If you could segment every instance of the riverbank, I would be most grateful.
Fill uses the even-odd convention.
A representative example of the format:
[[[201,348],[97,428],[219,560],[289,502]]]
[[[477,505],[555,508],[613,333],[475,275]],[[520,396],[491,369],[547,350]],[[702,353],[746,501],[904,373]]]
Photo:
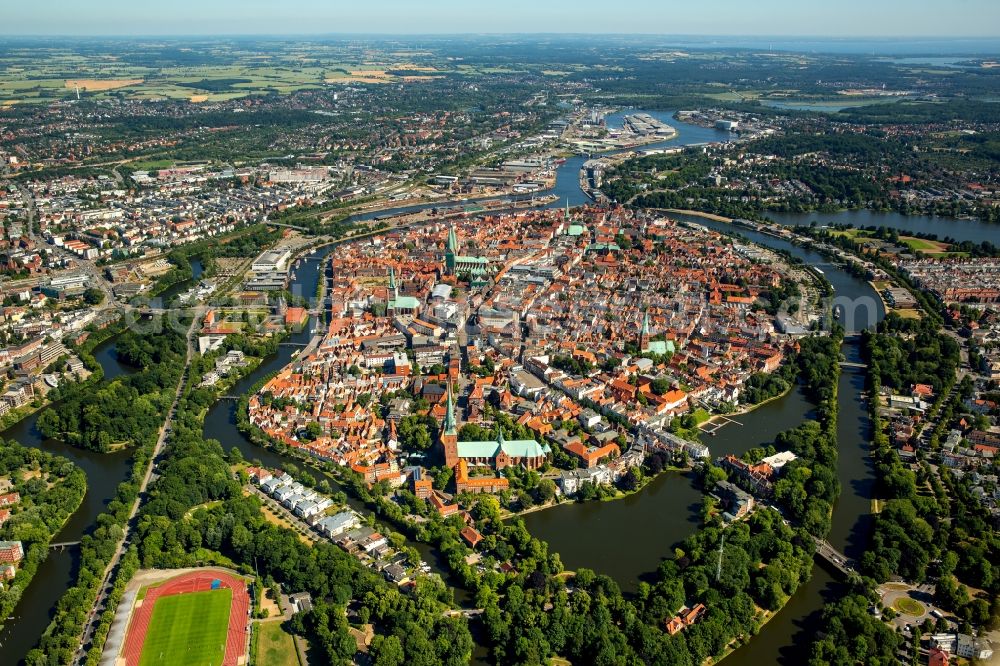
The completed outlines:
[[[46,488],[39,497],[37,490],[33,492],[29,489],[25,497],[14,505],[11,520],[17,521],[21,511],[28,510],[37,512],[32,518],[45,528],[45,539],[30,540],[30,532],[20,537],[19,542],[23,539],[23,556],[9,589],[0,598],[0,632],[9,620],[16,619],[12,614],[26,593],[30,592],[32,583],[38,575],[50,554],[50,546],[56,535],[61,533],[80,508],[88,491],[86,471],[75,465],[53,484],[49,484],[50,475],[54,475],[54,470],[61,457],[55,454],[43,453],[40,460],[31,461],[24,459],[25,464],[8,471],[10,476],[21,474],[23,480],[35,475],[32,462],[39,464],[38,478],[46,483]],[[15,450],[9,454],[14,455],[21,450],[26,457],[28,448],[15,443]],[[79,492],[71,496],[61,486],[68,485]],[[57,516],[59,522],[51,528],[48,523]],[[52,490],[58,492],[54,500],[49,494]],[[26,501],[27,507],[17,510]],[[56,512],[55,517],[47,512],[52,510]],[[10,534],[16,538],[19,534]]]
[[[634,489],[625,491],[615,487],[615,494],[591,499],[574,499],[570,497],[558,496],[562,498],[542,505],[535,505],[529,508],[516,512],[506,511],[502,513],[502,520],[508,520],[512,518],[524,516],[559,507],[564,505],[613,502],[629,498],[641,492],[647,485],[663,475],[670,472],[685,474],[692,472],[695,468],[691,466],[684,467],[670,466],[664,466],[658,474],[648,475],[644,474],[640,484]]]
[[[62,386],[75,385],[98,384],[104,377],[105,373],[103,367],[98,363],[93,354],[97,347],[120,334],[123,330],[119,322],[91,335],[88,339],[75,350],[77,354],[91,372],[86,378],[78,382],[68,382]],[[14,409],[0,417],[0,432],[6,431],[26,419],[57,403],[59,399],[53,400],[48,397],[54,389],[49,389],[42,397],[38,404],[29,404]]]
[[[700,211],[684,209],[649,209],[652,210],[661,210],[668,213],[679,214],[705,218],[713,221],[725,223],[732,223],[734,219],[714,214]]]
[[[699,430],[705,432],[703,426],[711,425],[718,421],[734,420],[733,417],[747,415],[771,403],[782,399],[791,393],[795,387],[795,383],[789,383],[788,387],[781,393],[754,404],[740,408],[728,414],[715,414],[698,426]],[[724,423],[708,434],[714,436],[723,427],[728,424]]]

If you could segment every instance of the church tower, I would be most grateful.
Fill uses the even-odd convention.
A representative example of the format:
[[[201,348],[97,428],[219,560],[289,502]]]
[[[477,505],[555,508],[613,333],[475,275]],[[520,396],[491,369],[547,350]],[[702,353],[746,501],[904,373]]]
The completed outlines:
[[[398,286],[396,282],[395,277],[394,268],[390,265],[389,272],[389,283],[388,288],[392,298],[397,300],[399,296],[398,291]]]
[[[456,264],[456,257],[458,249],[458,243],[454,225],[452,225],[449,230],[449,231],[445,256],[446,268],[447,273],[454,276]]]
[[[454,468],[459,463],[457,425],[454,413],[454,404],[452,391],[450,382],[449,381],[447,393],[446,413],[439,437],[441,446],[445,460],[445,465],[450,468]]]
[[[649,319],[648,308],[644,313],[642,325],[639,338],[639,348],[640,352],[648,349],[650,333]]]
[[[497,436],[497,451],[495,456],[494,465],[498,471],[512,465],[513,461],[508,453],[504,449],[505,443],[506,443],[501,424],[497,421],[497,427],[498,431]]]

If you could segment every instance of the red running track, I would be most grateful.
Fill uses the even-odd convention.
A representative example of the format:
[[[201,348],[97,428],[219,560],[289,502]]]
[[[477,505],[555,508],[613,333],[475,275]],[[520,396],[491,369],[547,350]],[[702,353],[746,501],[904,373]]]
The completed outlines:
[[[121,656],[125,658],[125,666],[139,666],[142,649],[146,638],[156,600],[161,597],[186,593],[211,590],[213,581],[220,580],[221,587],[232,589],[232,601],[230,611],[225,653],[222,666],[237,666],[240,658],[244,656],[249,620],[250,601],[244,580],[223,572],[213,570],[205,572],[194,572],[180,575],[157,586],[148,588],[142,604],[133,613],[127,632]]]

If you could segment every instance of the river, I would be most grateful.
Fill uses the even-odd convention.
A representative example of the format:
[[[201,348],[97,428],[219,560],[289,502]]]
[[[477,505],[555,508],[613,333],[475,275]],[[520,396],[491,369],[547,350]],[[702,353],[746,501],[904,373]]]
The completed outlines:
[[[766,212],[765,216],[784,226],[808,225],[815,220],[819,225],[838,224],[845,224],[857,227],[880,226],[894,229],[906,233],[936,234],[942,240],[947,237],[960,241],[969,241],[976,242],[989,241],[996,244],[1000,235],[1000,225],[980,221],[923,215],[905,215],[895,212],[878,212],[865,209],[840,211],[835,213],[792,213]]]
[[[604,503],[571,504],[525,516],[530,529],[560,554],[567,568],[586,566],[610,575],[630,591],[697,526],[701,496],[688,477],[668,472],[628,499]],[[867,453],[868,419],[860,394],[865,380],[859,372],[845,369],[840,380],[838,436],[840,444],[839,476],[843,490],[834,512],[830,542],[853,558],[860,554],[868,534],[870,490],[875,478]],[[751,642],[726,658],[730,664],[801,663],[824,603],[835,597],[839,586],[822,566],[815,566],[813,576]],[[88,474],[88,490],[82,505],[54,540],[73,542],[89,531],[129,469],[130,453],[96,454],[42,439],[35,428],[36,414],[7,429],[2,436],[67,457]],[[4,663],[18,663],[37,642],[59,598],[75,580],[79,556],[75,548],[51,553],[0,635]],[[739,454],[754,446],[769,443],[777,433],[808,418],[812,408],[798,389],[738,419],[742,426],[729,425],[705,440],[715,456],[730,452]],[[844,222],[861,226],[873,224],[976,241],[995,239],[995,227],[976,222],[858,211],[833,214],[771,214],[772,219],[783,224]],[[283,467],[295,460],[253,445],[235,428],[235,401],[227,400],[216,403],[207,413],[204,435],[219,440],[226,450],[235,445],[247,459],[258,459],[268,466]],[[869,285],[830,265],[823,257],[764,234],[738,228],[737,232],[763,245],[787,250],[811,264],[820,266],[840,296],[876,298]],[[670,111],[650,113],[677,128],[679,136],[649,147],[688,145],[728,139],[728,133],[676,121]],[[571,157],[559,169],[555,193],[560,199],[550,207],[590,203],[578,186],[578,174],[586,157]],[[328,248],[318,250],[298,268],[293,291],[309,298],[313,297]],[[247,377],[237,383],[229,393],[242,394],[262,377],[286,366],[297,347],[284,346]],[[115,360],[112,340],[94,350],[108,378],[134,371]],[[432,207],[424,204],[358,215],[355,221]],[[165,291],[166,299],[190,287],[201,271],[201,262],[191,261],[195,278]],[[696,223],[722,231],[734,231],[731,226],[693,217]],[[858,357],[857,341],[848,339],[842,351],[850,359]],[[306,330],[292,335],[291,342],[306,342],[311,334]],[[418,544],[422,556],[435,565],[433,550]],[[459,601],[466,599],[463,590],[456,590]],[[614,113],[608,123],[620,122]]]
[[[635,589],[639,581],[654,575],[658,563],[698,526],[702,496],[688,476],[667,472],[635,495],[613,502],[569,504],[524,516],[530,532],[549,543],[568,569],[585,566],[613,577],[627,592]],[[841,493],[834,510],[829,542],[850,557],[860,557],[870,533],[870,496],[876,478],[868,452],[870,426],[863,397],[864,374],[844,368],[839,381],[838,441]],[[799,588],[782,610],[749,642],[726,658],[733,665],[798,664],[807,661],[809,646],[818,629],[822,607],[842,594],[841,585],[823,565],[816,565],[810,580]],[[730,425],[705,440],[715,456],[731,453],[738,455],[755,446],[771,443],[775,435],[808,419],[813,409],[798,389],[737,419],[742,425]],[[860,211],[831,214],[770,214],[779,224],[794,225],[817,220],[821,223],[842,222],[857,226],[880,225],[907,231],[931,233],[977,242],[995,237],[995,228],[978,222]],[[693,216],[687,220],[722,232],[736,232],[756,243],[786,251],[823,271],[838,296],[871,304],[871,311],[859,310],[859,321],[844,321],[850,331],[872,324],[885,315],[880,301],[869,284],[832,265],[822,256],[773,237]],[[586,157],[571,157],[559,168],[554,193],[560,198],[550,207],[590,203],[578,185],[578,175]],[[674,126],[680,134],[665,145],[687,145],[724,140],[727,133],[675,121],[671,112],[652,113]],[[848,337],[841,350],[848,360],[859,359],[858,339]]]
[[[105,454],[84,450],[53,440],[45,440],[37,430],[36,423],[43,409],[20,421],[0,434],[5,439],[13,439],[23,445],[60,455],[79,466],[87,474],[87,490],[80,507],[54,537],[53,542],[72,542],[91,532],[95,526],[97,517],[103,512],[130,470],[131,454],[128,450]],[[15,608],[12,617],[0,631],[0,646],[5,664],[19,663],[36,644],[49,623],[59,598],[75,583],[79,567],[79,548],[72,547],[61,550],[53,550],[40,566],[30,585]],[[110,380],[123,375],[136,373],[137,369],[119,362],[115,352],[115,339],[111,338],[95,347],[93,355],[103,369],[105,379]],[[201,260],[192,259],[193,277],[170,287],[159,297],[166,302],[193,285],[204,271]]]
[[[625,591],[634,591],[639,581],[652,577],[661,558],[672,556],[673,548],[696,529],[703,496],[690,479],[667,473],[633,496],[608,503],[573,503],[524,517],[530,532],[551,545],[568,569],[585,566],[613,577]],[[839,445],[838,475],[842,488],[833,516],[829,542],[852,558],[860,556],[869,533],[871,490],[875,476],[867,449],[870,434],[867,409],[861,395],[865,385],[863,372],[844,369],[839,380],[839,415],[837,428]],[[837,596],[839,585],[822,565],[815,566],[812,578],[796,592],[785,607],[750,642],[725,658],[729,665],[804,664],[823,606]],[[749,413],[734,418],[743,425],[729,425],[704,440],[715,457],[731,453],[739,455],[756,446],[771,444],[777,433],[796,426],[811,415],[812,407],[798,389]],[[824,257],[773,237],[694,217],[678,217],[722,232],[737,232],[755,242],[785,251],[822,270],[838,295],[876,304],[871,322],[885,315],[871,286],[832,265]],[[847,338],[841,350],[848,360],[858,360],[858,339]],[[861,328],[868,321],[860,316],[852,329]]]
[[[77,541],[84,535],[91,532],[99,515],[114,496],[117,487],[126,476],[130,468],[131,452],[127,451],[105,454],[83,450],[54,440],[45,440],[36,428],[37,417],[45,410],[41,410],[1,432],[3,439],[12,439],[24,445],[62,456],[80,467],[87,474],[87,490],[80,508],[71,516],[63,528],[53,538],[53,542]],[[5,665],[19,663],[36,644],[48,625],[58,600],[75,582],[79,565],[79,548],[72,547],[64,550],[53,550],[40,566],[30,585],[13,611],[13,620],[7,622],[0,632],[0,645]],[[114,339],[97,346],[93,353],[104,369],[105,377],[111,378],[134,372],[133,368],[119,363],[114,352]]]
[[[307,469],[301,459],[257,446],[238,429],[236,422],[237,400],[219,400],[206,413],[203,431],[204,438],[218,440],[226,452],[235,446],[247,461],[257,460],[265,467],[281,469],[293,465],[300,469]],[[290,288],[293,294],[309,299],[314,298],[319,280],[328,278],[329,264],[325,259],[336,246],[331,244],[310,252],[295,271],[296,279]],[[291,362],[295,353],[301,348],[288,345],[279,346],[278,352],[264,359],[255,370],[234,384],[228,392],[233,395],[244,395],[261,379],[279,371]],[[416,549],[434,572],[439,574],[455,590],[455,601],[464,606],[469,599],[469,593],[455,580],[435,549],[423,543],[408,540],[408,544]],[[285,342],[297,344],[306,344],[312,336],[310,325],[292,334]],[[315,469],[309,469],[310,474],[317,478],[327,480],[335,491],[341,487],[333,476]],[[369,513],[369,509],[361,502],[344,491],[348,496],[347,502],[350,507],[362,513]]]

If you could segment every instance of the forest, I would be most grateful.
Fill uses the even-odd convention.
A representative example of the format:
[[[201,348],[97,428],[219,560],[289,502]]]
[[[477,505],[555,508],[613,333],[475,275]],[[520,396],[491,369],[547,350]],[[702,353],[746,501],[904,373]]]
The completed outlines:
[[[12,440],[6,441],[0,440],[0,477],[13,483],[12,491],[20,494],[20,501],[11,508],[11,516],[0,525],[0,540],[22,541],[25,554],[14,580],[0,588],[0,624],[12,615],[14,608],[48,554],[50,541],[81,503],[86,491],[87,481],[85,473],[66,459],[37,449],[25,447]]]
[[[885,420],[881,414],[881,399],[871,401],[870,414],[874,426],[873,451],[879,483],[878,491],[885,505],[877,517],[871,544],[861,561],[863,573],[880,583],[895,575],[916,583],[935,580],[935,603],[958,616],[966,630],[973,626],[1000,626],[1000,577],[994,564],[1000,554],[1000,541],[986,511],[973,495],[970,479],[958,475],[941,465],[935,474],[921,454],[916,471],[902,462],[890,441]],[[909,359],[916,349],[925,349],[918,362],[927,384],[933,374],[940,378],[934,387],[940,397],[933,409],[940,409],[942,425],[949,427],[965,413],[963,403],[972,393],[968,379],[948,395],[953,383],[942,378],[954,377],[958,359],[957,343],[930,325],[916,325],[909,321],[889,317],[875,334],[866,334],[862,340],[864,355],[871,360],[870,387],[875,395],[885,386],[896,389],[900,387],[882,383],[883,378],[908,380],[905,373],[916,362]],[[897,347],[903,332],[909,332],[909,350]],[[931,446],[938,446],[936,435],[930,436]],[[985,597],[973,590],[986,590]]]
[[[170,404],[184,364],[186,345],[183,335],[167,326],[159,333],[144,335],[131,331],[123,333],[115,342],[119,361],[140,371],[92,387],[87,385],[71,385],[59,393],[59,407],[50,407],[40,415],[36,425],[45,437],[57,439],[79,447],[104,453],[122,447],[141,445],[154,440]]]

